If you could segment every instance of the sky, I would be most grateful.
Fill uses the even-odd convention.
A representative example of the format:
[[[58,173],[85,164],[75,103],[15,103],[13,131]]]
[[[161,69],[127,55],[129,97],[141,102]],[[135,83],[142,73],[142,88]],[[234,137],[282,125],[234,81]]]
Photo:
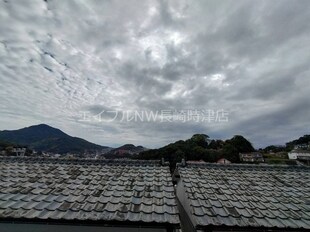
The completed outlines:
[[[115,146],[128,143],[154,148],[182,139],[187,139],[196,133],[206,134],[215,139],[228,139],[235,135],[243,135],[257,148],[272,144],[281,144],[309,133],[310,103],[310,0],[239,0],[147,1],[122,0],[90,1],[33,0],[21,1],[2,0],[0,7],[0,130],[21,128],[32,125],[43,123],[56,127],[73,136],[77,136],[102,145]]]

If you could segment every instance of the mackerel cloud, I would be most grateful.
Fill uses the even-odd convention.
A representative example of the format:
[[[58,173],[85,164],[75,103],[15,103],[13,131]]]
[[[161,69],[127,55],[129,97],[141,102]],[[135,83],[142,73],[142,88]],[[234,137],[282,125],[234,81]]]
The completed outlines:
[[[69,133],[100,144],[114,146],[125,143],[141,144],[150,147],[157,147],[179,139],[186,139],[194,133],[205,133],[214,138],[228,138],[236,134],[242,134],[252,142],[256,147],[284,142],[309,132],[310,104],[309,98],[310,88],[310,4],[309,0],[239,1],[56,1],[0,1],[0,129],[15,129],[43,122]],[[228,113],[228,121],[163,120],[120,120],[127,112],[163,112],[167,115],[171,112],[216,111],[221,109]],[[118,112],[116,119],[112,120],[111,112]],[[89,114],[92,120],[85,120],[85,114]]]

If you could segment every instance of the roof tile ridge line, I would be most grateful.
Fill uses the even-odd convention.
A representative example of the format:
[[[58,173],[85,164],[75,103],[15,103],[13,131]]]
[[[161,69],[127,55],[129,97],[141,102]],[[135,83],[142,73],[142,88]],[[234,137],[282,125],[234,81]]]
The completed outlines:
[[[17,160],[26,161],[53,161],[58,162],[56,161],[65,162],[76,162],[85,161],[90,163],[94,163],[98,164],[103,163],[114,163],[118,164],[119,163],[124,164],[128,163],[129,164],[161,164],[161,160],[151,160],[121,159],[102,159],[82,158],[72,158],[44,157],[25,157],[7,156],[3,156],[0,160],[17,161]],[[165,161],[163,165],[161,166],[168,166],[170,162]]]
[[[304,166],[286,165],[268,164],[262,163],[264,164],[255,164],[235,163],[227,164],[211,163],[207,162],[203,163],[196,163],[186,162],[186,164],[185,166],[181,164],[183,163],[178,163],[177,162],[176,167],[217,167],[235,168],[239,167],[246,168],[256,168],[258,169],[269,168],[296,169],[310,169],[310,166]]]
[[[258,164],[252,164],[236,163],[225,164],[217,163],[208,162],[200,163],[194,163],[196,162],[191,163],[191,161],[190,161],[186,163],[186,165],[195,166],[207,166],[224,167],[236,167],[240,166],[245,167],[257,167],[261,165]],[[273,165],[268,165],[271,166]]]
[[[170,199],[175,199],[175,196],[177,195],[173,194],[173,196],[169,196],[168,198],[168,196],[158,197],[154,195],[155,196],[150,197],[146,197],[146,198],[150,198],[163,199],[163,198]],[[119,196],[111,194],[111,196],[121,198]],[[143,196],[139,197],[135,196],[135,198],[143,198]],[[119,203],[115,203],[109,202],[113,204],[117,204]],[[142,192],[144,191],[139,191]],[[168,192],[171,193],[173,192]],[[109,196],[104,196],[107,197]]]
[[[120,203],[126,205],[134,204],[135,205],[140,205],[142,204],[148,206],[154,205],[157,206],[166,206],[164,205],[172,207],[177,206],[177,203],[173,204],[166,204],[168,203],[159,204],[156,202],[152,203],[154,202],[150,203],[144,203],[136,204],[132,202],[128,203],[122,201],[115,203],[108,201],[107,203],[115,204],[119,204]],[[172,198],[165,198],[167,199],[174,199]],[[164,198],[166,197],[162,197]],[[159,199],[158,197],[157,199]]]
[[[194,205],[193,207],[191,203],[190,192],[188,191],[187,190],[188,187],[185,186],[183,181],[181,181],[181,182],[183,186],[182,186],[185,193],[186,200],[188,204],[190,209],[191,215],[194,215],[194,209],[193,211]],[[180,202],[176,193],[175,198],[178,200],[181,205],[181,207],[183,207],[181,203],[181,200]],[[196,224],[200,224],[199,223],[195,218],[193,218],[196,222]],[[178,210],[180,206],[178,204]],[[180,180],[182,179],[180,175]],[[188,214],[188,212],[185,213]],[[182,165],[181,167],[183,167]]]
[[[133,210],[129,209],[126,211],[125,212],[119,209],[118,209],[114,211],[109,210],[105,209],[98,211],[100,210],[94,210],[96,209],[90,210],[81,209],[82,211],[87,212],[94,212],[92,211],[99,212],[103,212],[105,211],[111,213],[119,212],[122,213],[126,213],[130,212],[131,213],[140,213],[142,212],[146,214],[152,214],[154,213],[159,215],[166,214],[164,213],[171,215],[179,215],[178,211],[175,212],[177,213],[170,213],[166,211],[159,213],[155,211],[147,212],[146,212],[142,210],[141,210],[138,212],[134,212]],[[67,210],[59,210],[61,211],[69,211]],[[177,206],[176,208],[178,209]],[[56,209],[58,210],[60,209]]]

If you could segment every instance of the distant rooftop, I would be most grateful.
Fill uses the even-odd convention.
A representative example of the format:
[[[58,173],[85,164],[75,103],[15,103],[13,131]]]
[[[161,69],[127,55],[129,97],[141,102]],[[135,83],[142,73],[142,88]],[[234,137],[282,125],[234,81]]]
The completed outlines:
[[[168,224],[175,226],[179,226],[179,219],[177,205],[168,165],[163,167],[159,161],[87,160],[73,160],[18,158],[1,158],[0,160],[0,218],[8,220],[18,220],[33,221],[56,220],[69,221],[75,220],[92,222],[117,223]]]

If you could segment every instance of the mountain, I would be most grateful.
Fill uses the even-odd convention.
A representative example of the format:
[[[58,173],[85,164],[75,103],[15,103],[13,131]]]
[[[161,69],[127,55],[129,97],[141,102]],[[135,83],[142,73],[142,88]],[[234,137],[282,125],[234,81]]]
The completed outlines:
[[[85,151],[90,151],[101,150],[109,147],[102,146],[92,143],[80,138],[70,136],[62,131],[58,129],[45,124],[40,124],[16,130],[8,130],[0,131],[0,140],[10,143],[24,145],[32,149],[39,151],[43,151],[57,153],[65,153],[70,152],[77,153],[81,153]]]
[[[291,141],[287,143],[286,142],[286,147],[292,149],[293,149],[295,145],[310,144],[310,135],[305,135],[295,140]]]
[[[289,152],[295,148],[296,147],[300,147],[304,149],[310,149],[310,135],[307,135],[307,134],[300,137],[299,138],[285,143],[285,145],[270,145],[264,148],[261,148],[260,150],[266,153],[270,153],[271,152],[275,153],[280,152]]]

